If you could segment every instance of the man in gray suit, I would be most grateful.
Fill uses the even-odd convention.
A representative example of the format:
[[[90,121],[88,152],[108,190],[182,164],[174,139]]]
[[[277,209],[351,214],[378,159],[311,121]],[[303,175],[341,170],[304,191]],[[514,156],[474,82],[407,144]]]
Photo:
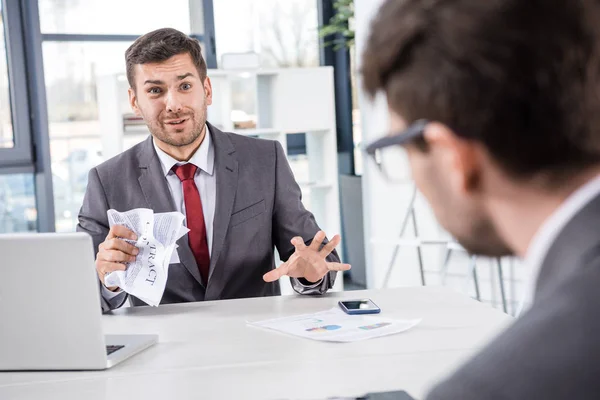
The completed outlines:
[[[300,188],[295,181],[282,148],[278,142],[255,139],[220,131],[206,121],[207,107],[212,101],[212,89],[198,41],[172,29],[160,29],[138,38],[126,52],[127,73],[131,107],[146,123],[151,133],[147,140],[91,170],[86,193],[79,217],[78,231],[90,233],[98,250],[96,268],[101,284],[104,311],[115,308],[125,303],[127,295],[117,287],[104,287],[104,276],[113,271],[126,269],[126,263],[134,260],[139,249],[122,239],[136,239],[135,234],[122,226],[109,227],[107,213],[109,209],[125,211],[137,208],[152,208],[156,213],[178,211],[185,214],[189,234],[178,241],[180,264],[170,265],[166,287],[161,303],[169,303],[264,296],[281,294],[278,279],[285,275],[291,277],[293,289],[302,294],[322,294],[333,286],[336,271],[347,270],[351,266],[341,263],[334,249],[341,242],[338,234],[329,243],[311,215],[302,205]],[[274,246],[285,263],[275,270]],[[132,305],[144,305],[142,301],[131,296]]]
[[[471,252],[496,257],[514,254],[522,258],[536,278],[532,305],[515,323],[428,395],[430,400],[455,399],[600,399],[600,244],[600,8],[600,3],[592,1],[552,0],[452,0],[444,1],[390,0],[385,3],[373,23],[362,66],[365,87],[372,96],[381,89],[387,94],[392,134],[367,147],[382,170],[392,178],[399,165],[393,153],[404,146],[416,184],[429,201],[440,223]]]

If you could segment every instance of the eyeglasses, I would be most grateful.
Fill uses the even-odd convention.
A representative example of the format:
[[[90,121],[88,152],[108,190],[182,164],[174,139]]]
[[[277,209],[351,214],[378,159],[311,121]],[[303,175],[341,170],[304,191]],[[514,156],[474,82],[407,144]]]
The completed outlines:
[[[396,183],[410,180],[410,167],[406,152],[403,146],[423,136],[425,128],[430,121],[422,119],[416,121],[403,131],[398,133],[392,134],[374,141],[365,148],[365,151],[375,163],[383,175],[390,181]]]

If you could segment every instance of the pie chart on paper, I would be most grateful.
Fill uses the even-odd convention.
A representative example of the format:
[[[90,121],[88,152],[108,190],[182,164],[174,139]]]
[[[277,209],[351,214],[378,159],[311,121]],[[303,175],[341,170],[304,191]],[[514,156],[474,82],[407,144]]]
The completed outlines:
[[[333,331],[343,328],[339,325],[326,325],[322,326],[313,328],[306,329],[307,332],[316,332],[314,333],[320,332],[324,332]]]

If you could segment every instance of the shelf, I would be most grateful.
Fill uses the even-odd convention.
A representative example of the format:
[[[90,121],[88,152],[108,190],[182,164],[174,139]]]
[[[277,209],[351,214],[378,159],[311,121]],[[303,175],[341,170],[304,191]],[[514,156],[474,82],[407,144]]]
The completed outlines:
[[[282,133],[287,134],[292,134],[303,133],[313,135],[323,135],[330,131],[330,129],[324,128],[302,129],[285,129],[263,128],[258,128],[256,129],[241,129],[233,130],[234,133],[247,136],[253,136],[251,135],[262,136],[272,135],[274,136],[278,135]]]
[[[123,131],[125,135],[130,134],[136,134],[149,133],[148,127],[144,124],[140,124],[138,125],[130,125],[124,126],[124,127]]]
[[[256,129],[241,129],[233,130],[233,133],[245,136],[276,136],[280,134],[281,132],[282,131],[270,128],[258,128]]]
[[[331,130],[327,128],[310,128],[308,129],[283,129],[282,131],[288,134],[303,133],[313,135],[323,135],[329,132]]]
[[[299,186],[303,189],[329,189],[333,187],[334,186],[330,183],[326,182],[298,182]]]
[[[279,72],[274,70],[264,69],[259,69],[255,70],[251,69],[241,69],[237,70],[233,69],[231,70],[210,70],[207,75],[210,78],[218,78],[239,77],[237,76],[245,77],[249,77],[253,75],[260,76],[275,76],[279,74]]]
[[[294,68],[287,68],[283,69],[277,68],[259,68],[255,69],[251,68],[229,69],[209,69],[207,76],[212,79],[212,77],[223,77],[234,76],[242,74],[246,74],[261,76],[275,76],[287,73],[295,73],[310,74],[312,70],[331,68],[331,67],[298,67]]]

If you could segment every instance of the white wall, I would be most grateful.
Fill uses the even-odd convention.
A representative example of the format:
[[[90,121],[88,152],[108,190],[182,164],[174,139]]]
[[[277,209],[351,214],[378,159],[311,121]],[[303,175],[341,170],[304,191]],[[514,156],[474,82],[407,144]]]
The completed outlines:
[[[367,285],[372,288],[381,287],[394,246],[373,243],[373,239],[384,238],[396,238],[399,233],[403,214],[406,210],[409,201],[413,183],[408,180],[405,184],[397,185],[390,185],[383,178],[373,163],[365,159],[363,174],[363,193],[366,258],[367,268]],[[361,120],[364,143],[368,143],[388,133],[388,117],[385,97],[382,93],[373,101],[367,97],[362,88],[362,81],[359,76],[358,82],[361,87],[359,91],[359,101],[361,112]],[[362,54],[367,40],[370,27],[370,23],[383,1],[379,0],[355,0],[356,48],[358,59],[358,69],[362,64]],[[418,269],[409,267],[416,259],[412,259],[411,254],[405,254],[403,250],[399,258],[406,267],[403,279],[398,280],[397,284],[405,284],[414,285],[419,283]]]

